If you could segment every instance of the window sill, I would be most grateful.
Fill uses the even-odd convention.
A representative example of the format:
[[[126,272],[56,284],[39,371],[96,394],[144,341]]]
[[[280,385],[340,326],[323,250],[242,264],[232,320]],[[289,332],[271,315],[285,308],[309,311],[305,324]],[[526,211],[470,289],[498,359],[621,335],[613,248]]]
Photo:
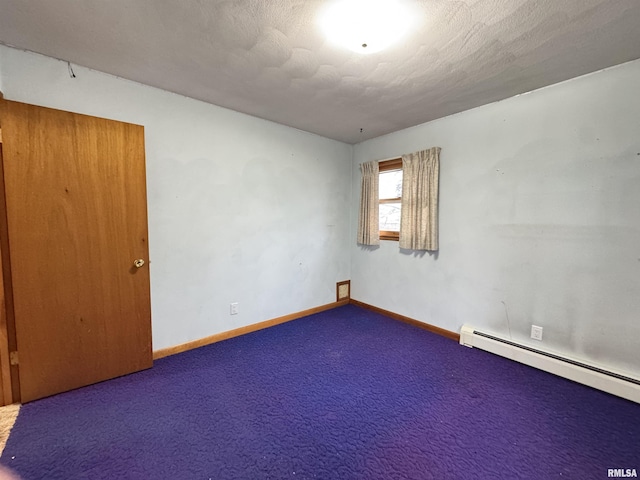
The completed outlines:
[[[380,240],[400,241],[399,240],[399,232],[381,231],[380,232],[379,236]]]

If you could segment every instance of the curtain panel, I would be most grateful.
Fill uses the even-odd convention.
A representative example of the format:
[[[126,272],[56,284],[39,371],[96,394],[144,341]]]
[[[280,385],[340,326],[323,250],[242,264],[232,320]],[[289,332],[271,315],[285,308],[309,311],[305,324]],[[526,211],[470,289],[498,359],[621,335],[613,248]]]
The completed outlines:
[[[380,245],[379,232],[379,170],[378,161],[370,161],[364,163],[360,166],[362,174],[361,185],[361,193],[357,242],[364,245]]]
[[[402,156],[403,170],[401,219],[399,241],[399,247],[404,249],[438,251],[438,199],[439,165],[440,147],[434,147],[430,149]]]

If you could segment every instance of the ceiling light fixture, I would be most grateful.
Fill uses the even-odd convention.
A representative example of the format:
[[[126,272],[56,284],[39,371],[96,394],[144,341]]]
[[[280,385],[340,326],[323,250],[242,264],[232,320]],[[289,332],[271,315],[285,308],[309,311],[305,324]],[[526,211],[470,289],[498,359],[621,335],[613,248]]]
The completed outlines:
[[[330,41],[358,53],[368,54],[378,52],[392,45],[404,37],[411,29],[415,28],[417,15],[408,5],[408,1],[394,0],[337,0],[330,3],[320,15],[319,24]]]

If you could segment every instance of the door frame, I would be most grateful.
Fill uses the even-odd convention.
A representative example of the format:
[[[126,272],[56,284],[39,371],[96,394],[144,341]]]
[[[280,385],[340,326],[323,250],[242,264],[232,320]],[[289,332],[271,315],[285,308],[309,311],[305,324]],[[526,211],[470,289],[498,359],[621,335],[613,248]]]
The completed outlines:
[[[11,352],[17,352],[17,346],[15,320],[13,305],[13,294],[11,278],[11,266],[9,254],[8,227],[7,223],[5,189],[4,182],[4,163],[2,153],[2,115],[4,108],[4,97],[0,91],[0,267],[1,271],[0,280],[0,406],[20,402],[19,373],[19,367],[17,363],[11,361]]]

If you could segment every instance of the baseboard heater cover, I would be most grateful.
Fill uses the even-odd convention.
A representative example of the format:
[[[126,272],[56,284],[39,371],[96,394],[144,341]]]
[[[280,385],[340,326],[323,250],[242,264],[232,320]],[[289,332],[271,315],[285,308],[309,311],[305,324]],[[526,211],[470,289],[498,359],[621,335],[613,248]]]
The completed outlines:
[[[478,348],[577,382],[635,402],[640,404],[640,379],[555,354],[524,345],[476,330],[473,326],[463,325],[460,335],[460,344],[465,346]]]

